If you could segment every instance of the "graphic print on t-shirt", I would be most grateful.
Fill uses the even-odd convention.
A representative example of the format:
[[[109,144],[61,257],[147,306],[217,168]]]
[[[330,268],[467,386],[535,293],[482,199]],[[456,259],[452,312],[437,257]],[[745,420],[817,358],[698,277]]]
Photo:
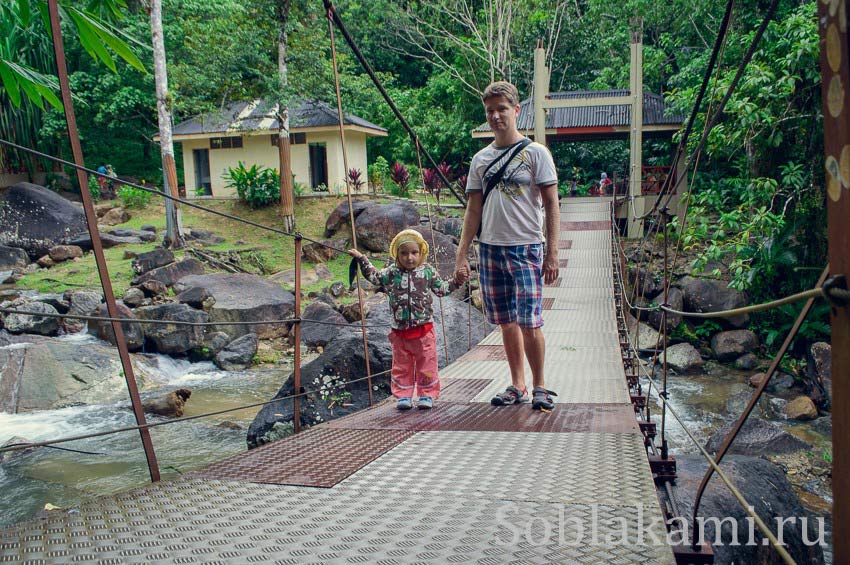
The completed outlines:
[[[506,168],[499,183],[494,188],[513,200],[517,201],[530,186],[531,177],[529,161],[527,157],[527,149],[524,148],[513,158]],[[488,184],[490,179],[499,169],[501,165],[495,164],[483,179],[484,185]]]

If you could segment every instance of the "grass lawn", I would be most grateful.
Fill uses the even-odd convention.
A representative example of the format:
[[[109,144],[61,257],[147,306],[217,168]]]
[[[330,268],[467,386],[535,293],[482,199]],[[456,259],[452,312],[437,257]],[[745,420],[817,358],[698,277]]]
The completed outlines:
[[[290,237],[274,233],[227,218],[189,207],[181,206],[183,228],[208,230],[225,239],[223,243],[199,249],[210,252],[235,252],[245,261],[243,265],[259,274],[270,274],[294,268],[294,240]],[[86,253],[82,258],[64,262],[28,275],[17,283],[17,287],[53,293],[86,287],[99,290],[101,287],[93,253]],[[343,201],[344,197],[298,198],[295,204],[296,230],[305,236],[314,239],[323,239],[326,220],[334,208]],[[132,258],[125,258],[125,251],[140,253],[154,249],[159,243],[153,242],[137,245],[123,245],[104,250],[110,277],[115,295],[120,298],[135,276],[131,266]],[[205,207],[282,230],[282,225],[279,206],[255,210],[242,203],[231,200],[198,200],[197,203]],[[130,209],[131,219],[119,227],[138,229],[144,225],[155,225],[160,239],[165,229],[165,211],[162,203],[148,205],[145,209]],[[340,255],[326,264],[336,280],[347,283],[350,256]],[[325,288],[330,281],[320,281],[304,288],[304,293]],[[180,250],[174,253],[179,259],[188,252]],[[216,272],[209,265],[205,265],[208,272]],[[426,209],[420,209],[420,214],[427,214]],[[304,268],[313,266],[305,261]]]

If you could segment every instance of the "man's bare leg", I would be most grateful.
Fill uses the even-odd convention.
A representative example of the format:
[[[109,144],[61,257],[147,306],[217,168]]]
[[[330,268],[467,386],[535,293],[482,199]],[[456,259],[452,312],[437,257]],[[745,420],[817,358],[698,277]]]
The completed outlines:
[[[545,388],[544,373],[545,341],[541,328],[522,328],[521,332],[525,355],[531,369],[533,381],[533,387],[540,387]]]
[[[524,333],[516,323],[501,324],[503,344],[511,374],[512,385],[522,392],[526,387],[524,377],[524,351],[527,346],[524,347],[523,339]]]

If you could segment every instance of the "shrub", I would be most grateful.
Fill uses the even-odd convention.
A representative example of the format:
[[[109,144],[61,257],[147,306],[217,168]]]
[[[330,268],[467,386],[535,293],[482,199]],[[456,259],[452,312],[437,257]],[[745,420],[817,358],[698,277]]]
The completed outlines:
[[[100,186],[98,182],[97,177],[93,176],[89,176],[88,185],[89,190],[92,200],[96,202],[100,200],[101,196]]]
[[[153,195],[149,192],[131,187],[131,186],[124,185],[119,188],[117,195],[118,199],[122,202],[122,206],[126,208],[145,208],[149,203]]]
[[[228,169],[228,172],[223,177],[229,181],[227,187],[236,189],[239,199],[244,201],[253,208],[259,208],[271,205],[278,201],[280,197],[280,178],[278,172],[274,169],[252,165],[248,168],[240,160],[237,167]]]
[[[364,183],[361,170],[355,168],[351,168],[348,172],[348,180],[351,186],[355,192],[359,192],[361,189]]]
[[[403,197],[408,196],[409,190],[410,174],[407,168],[399,162],[397,160],[392,166],[390,170],[390,176],[397,190],[397,195]]]
[[[378,156],[373,164],[368,166],[368,179],[372,186],[375,192],[379,186],[383,188],[383,186],[389,174],[389,164],[383,156]]]

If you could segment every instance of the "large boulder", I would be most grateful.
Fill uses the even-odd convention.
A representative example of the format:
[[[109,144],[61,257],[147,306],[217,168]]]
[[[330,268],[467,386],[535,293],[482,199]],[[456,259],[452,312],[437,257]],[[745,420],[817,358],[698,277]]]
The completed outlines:
[[[151,242],[156,240],[156,234],[157,233],[145,230],[139,230],[128,228],[117,228],[110,230],[110,234],[121,237],[134,237],[146,242]]]
[[[807,364],[807,389],[813,400],[818,406],[826,408],[831,403],[832,389],[832,382],[831,375],[832,371],[831,354],[831,344],[824,342],[817,342],[811,346],[809,354],[809,361]]]
[[[102,302],[102,293],[83,290],[76,290],[74,291],[66,291],[65,296],[71,305],[66,313],[78,316],[86,316],[93,315]],[[77,319],[64,319],[65,330],[70,333],[75,333],[83,330],[86,326],[86,321]]]
[[[691,312],[718,312],[742,307],[747,304],[747,298],[744,292],[731,288],[723,281],[685,276],[675,284],[684,292],[684,302],[685,310]],[[749,314],[741,314],[727,318],[720,318],[728,324],[736,328],[746,327],[749,322]]]
[[[133,312],[122,301],[116,301],[116,305],[118,312],[118,317],[122,319],[126,319],[131,321],[121,323],[121,328],[129,351],[136,351],[142,349],[144,342],[144,334],[142,326],[139,322],[135,321],[136,317]],[[116,341],[111,321],[91,321],[88,326],[88,332],[103,340],[115,345]],[[94,313],[95,317],[109,317],[106,303],[100,305]]]
[[[339,333],[339,328],[348,324],[348,320],[331,306],[321,301],[316,301],[306,307],[303,313],[300,334],[301,339],[309,348],[324,347]]]
[[[231,371],[242,370],[251,365],[253,358],[257,351],[259,342],[258,336],[254,333],[250,333],[237,338],[231,342],[222,350],[215,355],[214,361],[217,366],[224,370]]]
[[[796,563],[824,563],[823,549],[813,542],[819,538],[818,523],[803,507],[781,468],[763,459],[736,455],[727,455],[722,462],[722,470],[753,507],[755,512],[775,533],[778,519],[784,519],[782,541]],[[716,474],[708,485],[698,511],[697,535],[700,523],[704,525],[705,540],[712,543],[715,563],[754,563],[765,564],[782,563],[781,559],[754,524],[751,517]],[[688,540],[692,539],[693,511],[695,493],[708,467],[706,460],[698,455],[677,455],[677,478],[673,487],[680,511],[688,523]],[[803,539],[804,523],[807,530]],[[718,526],[720,537],[716,537]]]
[[[667,348],[666,353],[667,365],[679,374],[689,374],[701,372],[704,362],[699,352],[690,343],[680,343]]]
[[[656,346],[663,347],[663,342],[659,339],[660,333],[654,329],[649,325],[641,321],[638,326],[637,343],[632,344],[636,347],[643,350],[655,350]],[[627,313],[627,325],[629,333],[629,337],[633,342],[635,338],[635,324],[638,323],[636,318]]]
[[[183,416],[185,404],[191,395],[191,391],[187,389],[178,389],[174,391],[156,396],[150,399],[143,401],[142,405],[145,412],[151,413],[162,416],[176,418]]]
[[[257,333],[262,339],[288,334],[288,323],[276,323],[252,325],[230,325],[229,322],[252,322],[264,320],[282,320],[292,318],[294,311],[295,296],[273,282],[257,275],[247,274],[212,274],[210,275],[192,275],[182,278],[175,290],[181,293],[194,287],[204,288],[215,301],[207,310],[211,321],[220,324],[211,329],[228,333],[233,338],[250,333]]]
[[[381,252],[388,251],[391,240],[399,232],[409,227],[419,225],[420,215],[414,206],[405,202],[397,202],[392,204],[372,206],[361,212],[355,221],[358,243],[363,247],[372,251]]]
[[[438,271],[445,280],[453,277],[457,247],[452,238],[440,232],[427,227],[417,228],[429,246],[429,254],[428,261],[438,269]]]
[[[306,244],[302,247],[302,257],[307,261],[316,264],[321,263],[325,263],[337,257],[340,252],[344,253],[350,246],[350,241],[346,239],[326,239],[319,242],[313,242]]]
[[[62,262],[70,259],[82,257],[83,255],[83,251],[80,247],[72,245],[57,245],[50,248],[48,252],[50,259],[54,262]]]
[[[682,311],[684,303],[682,290],[673,286],[668,289],[667,302],[668,306],[675,310]],[[662,319],[662,310],[654,310],[648,314],[648,321],[651,326],[657,330],[661,331]],[[667,320],[668,336],[682,321],[682,317],[679,315],[667,313]],[[660,305],[664,304],[664,295],[662,291],[652,298],[652,303]]]
[[[810,449],[810,445],[787,432],[778,426],[755,416],[750,416],[731,445],[728,452],[742,455],[757,456],[773,454],[789,453],[803,449]],[[725,438],[734,426],[735,422],[731,422],[718,430],[710,437],[705,446],[706,450],[710,453],[717,453]]]
[[[326,222],[325,233],[326,237],[331,237],[336,233],[344,226],[349,226],[350,222],[350,210],[347,199],[342,201],[331,213]],[[356,198],[352,203],[353,214],[356,219],[366,209],[378,204],[373,201],[357,200]]]
[[[641,296],[652,296],[661,291],[663,282],[660,276],[653,273],[644,268],[629,265],[627,276],[629,285],[633,288],[637,287],[637,290]]]
[[[5,346],[0,346],[0,412],[19,413],[37,410],[47,410],[80,403],[89,404],[106,404],[126,399],[127,392],[119,357],[114,347],[89,342],[82,347],[78,342],[35,336],[26,336],[30,341],[21,341]],[[144,372],[136,371],[137,380],[141,387],[148,380]]]
[[[731,330],[717,333],[711,339],[711,348],[715,358],[724,363],[733,361],[742,355],[754,351],[758,346],[758,339],[754,332],[747,330]]]
[[[156,280],[168,287],[174,286],[179,281],[188,276],[204,274],[204,267],[202,263],[196,259],[192,258],[186,258],[184,260],[147,271],[135,278],[132,282],[133,285],[140,285],[145,282],[151,280]]]
[[[459,240],[462,234],[463,222],[463,218],[457,217],[438,217],[440,216],[432,218],[432,224],[434,229],[455,239],[455,240]]]
[[[19,333],[38,334],[47,336],[56,334],[59,327],[59,318],[55,317],[58,313],[56,309],[49,304],[42,302],[32,302],[15,308],[22,311],[30,312],[33,314],[7,314],[4,319],[5,328],[12,333]],[[46,314],[49,316],[41,316],[37,314]]]
[[[151,251],[138,254],[131,264],[133,271],[140,275],[157,268],[162,267],[174,262],[175,258],[173,252],[166,248],[158,247]]]
[[[112,234],[112,233],[100,231],[99,236],[102,247],[106,249],[121,245],[134,244],[132,245],[144,243],[139,237],[125,237]],[[93,249],[92,240],[90,235],[87,231],[86,233],[78,235],[69,239],[67,243],[72,245],[76,245],[85,250],[89,250]]]
[[[10,187],[0,195],[0,244],[24,249],[30,257],[36,258],[46,254],[47,250],[55,245],[68,243],[70,239],[82,233],[87,233],[87,225],[82,207],[63,198],[49,189],[23,181]]]
[[[15,247],[9,247],[4,245],[0,245],[0,271],[12,271],[24,269],[30,261],[27,252],[23,249]]]
[[[157,352],[168,354],[184,354],[193,349],[202,345],[204,338],[204,327],[183,324],[164,323],[160,324],[144,324],[145,343],[152,343]],[[205,323],[209,321],[207,313],[192,308],[185,304],[170,303],[137,308],[135,312],[137,318],[145,320],[152,320],[200,323]]]

